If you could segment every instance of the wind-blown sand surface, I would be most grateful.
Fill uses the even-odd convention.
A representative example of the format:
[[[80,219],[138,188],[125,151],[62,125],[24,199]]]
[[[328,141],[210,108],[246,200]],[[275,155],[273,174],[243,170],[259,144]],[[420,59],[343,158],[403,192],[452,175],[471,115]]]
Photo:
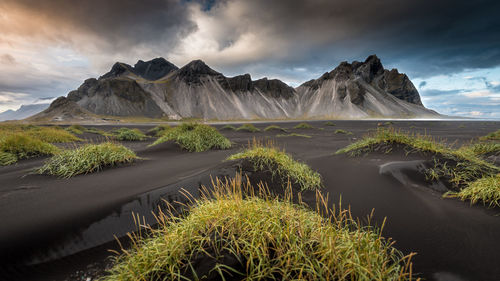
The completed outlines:
[[[500,280],[499,256],[500,252],[500,209],[488,209],[481,205],[474,206],[454,199],[442,199],[441,193],[429,187],[411,171],[411,165],[426,158],[416,154],[407,156],[397,151],[390,154],[373,153],[365,156],[352,158],[345,155],[334,155],[335,151],[358,139],[384,121],[333,121],[337,126],[324,126],[324,122],[310,121],[314,129],[292,130],[298,122],[282,123],[278,124],[291,132],[309,135],[313,138],[291,137],[274,137],[282,132],[244,132],[220,131],[235,144],[233,149],[191,153],[182,150],[171,142],[147,148],[153,140],[123,143],[144,159],[131,164],[69,179],[31,174],[31,170],[43,164],[44,159],[23,160],[16,165],[0,168],[0,280],[83,280],[106,267],[107,249],[118,249],[114,236],[123,237],[125,233],[136,229],[130,213],[135,212],[152,222],[151,212],[164,199],[171,202],[184,199],[177,191],[183,187],[196,196],[199,184],[209,184],[211,176],[233,176],[235,171],[234,163],[222,161],[228,156],[242,149],[254,137],[260,139],[271,138],[295,158],[305,162],[322,175],[325,187],[323,191],[329,193],[331,203],[338,203],[341,195],[343,207],[350,205],[353,215],[364,218],[375,208],[374,224],[380,225],[386,216],[387,222],[383,234],[396,240],[395,246],[405,253],[418,252],[414,260],[414,271],[419,272],[428,280]],[[500,122],[466,121],[395,121],[393,126],[404,130],[425,133],[444,139],[449,143],[461,144],[500,128]],[[82,136],[95,142],[103,138],[89,133]],[[349,130],[353,135],[334,134],[337,129]],[[134,125],[144,131],[154,127],[149,125]],[[261,129],[273,123],[259,123],[255,126]],[[111,130],[113,126],[99,126],[105,130]],[[392,164],[397,161],[415,161]]]

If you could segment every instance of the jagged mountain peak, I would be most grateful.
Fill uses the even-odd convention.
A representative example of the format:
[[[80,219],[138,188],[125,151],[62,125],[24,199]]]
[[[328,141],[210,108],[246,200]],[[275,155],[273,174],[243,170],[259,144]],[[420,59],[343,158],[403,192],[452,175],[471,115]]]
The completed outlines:
[[[122,76],[122,75],[127,73],[127,72],[132,70],[132,67],[129,65],[124,63],[118,62],[116,62],[112,67],[110,71],[99,77],[99,79],[115,78],[116,77]]]
[[[184,66],[176,72],[176,76],[188,83],[193,84],[191,83],[197,84],[201,83],[201,76],[216,76],[220,80],[226,78],[222,74],[216,71],[209,67],[206,63],[201,60],[194,60]]]
[[[133,72],[137,75],[149,80],[156,80],[161,78],[173,71],[178,70],[178,67],[161,57],[155,58],[149,61],[145,61],[139,60],[134,66]]]
[[[129,74],[133,74],[141,77],[148,80],[156,80],[161,78],[171,72],[178,70],[178,67],[161,57],[160,58],[156,58],[149,61],[145,61],[139,60],[133,67],[125,63],[117,62],[114,64],[109,72],[98,78],[100,79],[104,79],[120,77]]]

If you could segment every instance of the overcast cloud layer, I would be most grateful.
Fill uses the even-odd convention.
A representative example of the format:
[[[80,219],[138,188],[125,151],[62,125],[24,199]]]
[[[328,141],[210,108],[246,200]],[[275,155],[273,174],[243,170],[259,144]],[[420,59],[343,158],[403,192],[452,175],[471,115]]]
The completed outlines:
[[[64,95],[88,77],[95,77],[107,71],[116,60],[132,64],[139,59],[146,60],[161,56],[180,66],[194,59],[202,59],[217,70],[229,75],[249,73],[255,78],[266,76],[281,79],[295,86],[332,69],[342,61],[363,60],[370,54],[378,54],[386,68],[396,68],[408,74],[419,88],[425,105],[444,113],[488,117],[500,117],[499,83],[500,79],[500,1],[472,1],[388,0],[384,1],[358,0],[269,1],[265,0],[190,1],[170,0],[89,0],[85,1],[45,0],[1,0],[0,5],[0,111],[27,103],[37,98]],[[480,81],[468,85],[465,80]],[[450,106],[450,99],[458,101]]]

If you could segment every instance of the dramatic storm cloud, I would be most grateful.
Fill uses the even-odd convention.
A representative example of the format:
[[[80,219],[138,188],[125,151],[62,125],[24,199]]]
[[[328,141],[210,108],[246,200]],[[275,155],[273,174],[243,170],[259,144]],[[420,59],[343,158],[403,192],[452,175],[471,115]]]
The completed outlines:
[[[500,1],[470,1],[390,0],[382,1],[360,0],[299,0],[277,1],[255,0],[188,1],[174,0],[110,0],[106,1],[22,0],[3,0],[0,4],[0,94],[6,102],[0,105],[0,110],[15,107],[31,98],[62,95],[79,85],[84,78],[102,75],[116,60],[129,63],[161,56],[180,66],[194,59],[202,59],[218,70],[229,75],[249,73],[255,78],[266,76],[281,79],[295,86],[334,68],[340,61],[363,60],[370,54],[378,54],[386,68],[396,68],[408,74],[418,88],[426,105],[443,113],[493,117],[500,117],[500,105],[498,88],[500,60]],[[477,84],[455,83],[456,77],[483,77]],[[446,104],[450,99],[457,100],[452,106]]]

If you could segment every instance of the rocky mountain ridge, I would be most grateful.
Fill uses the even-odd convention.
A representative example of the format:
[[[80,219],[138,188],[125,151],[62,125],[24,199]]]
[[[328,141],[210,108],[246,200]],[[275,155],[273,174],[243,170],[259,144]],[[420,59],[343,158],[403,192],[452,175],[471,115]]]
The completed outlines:
[[[70,92],[66,98],[89,112],[98,115],[123,116],[167,117],[173,119],[188,118],[219,119],[217,120],[244,119],[326,118],[407,117],[438,117],[437,113],[424,107],[417,90],[407,76],[399,73],[396,69],[388,70],[384,68],[378,57],[371,55],[363,62],[343,62],[333,70],[294,89],[280,80],[263,78],[254,81],[249,74],[227,77],[211,68],[200,60],[195,60],[180,68],[159,57],[148,62],[138,61],[133,67],[123,63],[116,63],[110,71],[97,79],[93,78],[88,79],[76,90]]]

